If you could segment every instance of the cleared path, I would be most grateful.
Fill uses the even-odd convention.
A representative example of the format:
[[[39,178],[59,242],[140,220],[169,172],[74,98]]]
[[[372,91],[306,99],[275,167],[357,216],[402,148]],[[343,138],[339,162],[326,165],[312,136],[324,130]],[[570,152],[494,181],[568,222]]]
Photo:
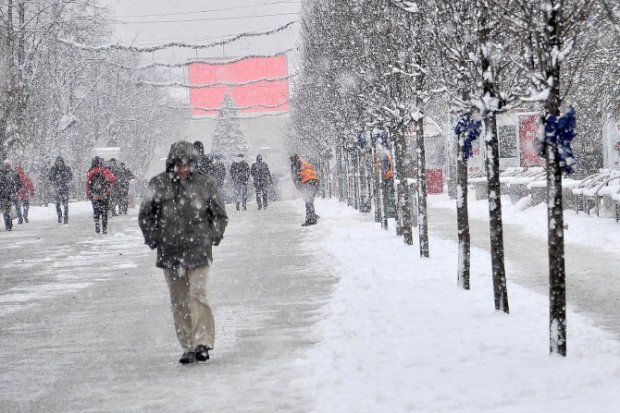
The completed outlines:
[[[305,385],[305,370],[295,362],[317,338],[311,326],[319,317],[320,306],[328,300],[335,281],[331,263],[305,247],[314,241],[313,231],[300,228],[303,210],[299,202],[275,203],[265,211],[229,212],[231,220],[224,241],[214,252],[215,260],[211,280],[217,328],[216,347],[209,363],[187,367],[175,363],[181,352],[174,334],[166,286],[162,272],[154,267],[154,253],[143,245],[135,215],[111,219],[109,236],[95,236],[91,218],[86,212],[72,217],[69,226],[34,221],[10,233],[0,232],[0,349],[0,412],[133,411],[166,412],[241,412],[274,411],[303,412],[312,410],[312,401]]]

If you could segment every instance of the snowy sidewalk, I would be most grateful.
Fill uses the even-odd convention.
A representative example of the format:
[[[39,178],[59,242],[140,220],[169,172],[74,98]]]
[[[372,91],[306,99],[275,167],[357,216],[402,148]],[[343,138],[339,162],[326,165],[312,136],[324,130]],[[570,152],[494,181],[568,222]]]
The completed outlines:
[[[308,377],[298,361],[307,348],[318,339],[310,328],[320,307],[328,299],[334,280],[330,265],[306,247],[317,243],[312,234],[301,231],[302,202],[293,203],[275,203],[266,211],[229,212],[231,220],[224,241],[214,251],[215,262],[211,276],[212,296],[216,319],[216,347],[208,364],[186,367],[176,363],[181,351],[174,334],[167,290],[162,272],[154,267],[154,253],[143,245],[135,216],[112,218],[108,237],[96,236],[88,205],[72,205],[74,212],[67,226],[59,225],[45,213],[47,221],[39,221],[34,213],[30,224],[17,226],[12,233],[0,232],[0,250],[9,252],[0,263],[0,349],[0,412],[38,411],[43,412],[93,411],[100,412],[201,412],[312,411],[312,404],[306,384]]]
[[[417,247],[406,246],[392,231],[383,231],[370,214],[362,214],[334,201],[318,200],[319,225],[301,228],[303,205],[301,200],[274,204],[266,211],[230,212],[231,222],[222,245],[215,249],[212,282],[217,334],[213,359],[204,365],[180,366],[176,361],[180,353],[173,331],[166,286],[161,271],[154,268],[154,254],[143,245],[134,215],[112,219],[108,237],[95,236],[87,207],[78,206],[68,226],[34,220],[10,233],[0,232],[0,248],[10,253],[0,263],[0,411],[97,412],[386,412],[616,413],[620,404],[620,343],[612,335],[592,325],[604,323],[576,313],[569,298],[568,358],[548,356],[548,298],[516,283],[528,279],[530,271],[546,272],[534,258],[529,268],[508,261],[511,315],[494,311],[488,252],[476,247],[472,251],[472,291],[463,291],[456,287],[456,243],[442,238],[440,227],[454,229],[452,211],[431,210],[431,259],[419,259]],[[524,230],[510,242],[530,243],[536,236]],[[581,258],[585,264],[595,265],[587,254]],[[478,241],[484,247],[482,222]]]
[[[408,247],[391,231],[383,231],[370,214],[362,214],[334,202],[320,202],[316,211],[323,217],[316,231],[321,233],[321,246],[339,260],[340,279],[332,300],[325,310],[326,317],[319,324],[323,338],[307,356],[316,381],[309,386],[315,390],[316,412],[507,412],[610,413],[619,411],[620,399],[616,392],[620,385],[620,343],[609,334],[592,326],[591,320],[573,312],[570,305],[568,313],[568,358],[548,355],[548,297],[517,285],[513,280],[522,278],[519,267],[515,265],[508,283],[511,315],[494,311],[489,253],[477,248],[472,248],[472,291],[463,291],[456,286],[457,246],[455,242],[435,237],[431,228],[431,259],[419,259],[417,246]],[[430,215],[432,225],[448,225],[454,230],[451,220],[441,221],[434,210]]]

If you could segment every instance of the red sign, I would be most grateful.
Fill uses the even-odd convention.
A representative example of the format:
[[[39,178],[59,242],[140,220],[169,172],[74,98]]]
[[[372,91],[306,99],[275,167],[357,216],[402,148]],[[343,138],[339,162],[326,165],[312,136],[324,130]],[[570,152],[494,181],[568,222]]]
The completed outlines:
[[[443,193],[443,173],[442,169],[427,169],[427,190],[429,194],[439,194]]]
[[[192,115],[217,115],[226,94],[231,95],[240,113],[281,112],[288,110],[289,87],[287,79],[272,81],[256,81],[260,79],[268,79],[283,78],[288,76],[288,65],[286,56],[251,58],[235,62],[224,64],[194,63],[189,65],[189,82],[191,86],[206,85],[216,83],[225,83],[226,85],[204,88],[190,88],[190,101],[192,108]]]
[[[538,156],[537,150],[534,148],[533,143],[537,136],[538,132],[538,123],[539,115],[519,115],[519,134],[520,156],[520,166],[524,167],[535,166],[545,166],[545,160]]]

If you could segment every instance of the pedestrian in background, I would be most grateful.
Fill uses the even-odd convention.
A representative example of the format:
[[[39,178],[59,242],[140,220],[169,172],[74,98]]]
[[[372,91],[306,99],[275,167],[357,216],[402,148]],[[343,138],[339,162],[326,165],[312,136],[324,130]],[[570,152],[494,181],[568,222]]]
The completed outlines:
[[[17,193],[21,185],[20,179],[17,173],[13,169],[9,160],[4,160],[0,172],[0,210],[2,211],[4,219],[5,227],[7,231],[12,231],[13,226],[11,212],[12,207]]]
[[[250,168],[248,164],[244,159],[244,154],[237,154],[237,160],[231,164],[230,171],[231,179],[233,183],[236,203],[236,209],[240,211],[240,206],[243,210],[247,210],[247,190],[250,172]]]
[[[179,363],[185,364],[209,360],[209,350],[214,349],[215,329],[213,312],[208,297],[208,283],[209,267],[212,261],[212,246],[221,243],[228,220],[223,202],[212,179],[196,171],[198,152],[191,142],[180,141],[171,145],[166,164],[166,170],[151,179],[139,212],[139,225],[147,245],[157,251],[156,266],[163,269],[169,290],[174,323],[178,340],[183,350]]]
[[[267,163],[263,162],[262,155],[258,154],[255,162],[252,166],[250,172],[253,178],[258,210],[264,208],[266,209],[268,205],[268,198],[269,188],[272,183],[272,178]]]
[[[107,234],[108,211],[110,207],[110,202],[112,194],[111,186],[116,182],[116,178],[108,167],[104,167],[103,158],[95,156],[91,163],[91,168],[87,171],[86,186],[86,196],[91,201],[93,209],[93,216],[95,223],[95,232],[100,233]]]
[[[129,202],[129,186],[131,181],[135,179],[135,177],[131,171],[127,168],[123,162],[120,162],[116,185],[118,187],[120,195],[120,209],[119,213],[126,215],[128,210]]]
[[[201,173],[205,175],[209,176],[214,179],[214,173],[212,161],[210,158],[205,155],[204,150],[204,144],[200,141],[195,141],[193,144],[198,152],[198,158],[196,168],[197,172]]]
[[[58,219],[58,223],[64,222],[64,224],[68,224],[69,200],[69,184],[73,178],[71,168],[66,165],[62,157],[58,155],[53,167],[49,170],[48,180],[53,190],[56,209]],[[62,208],[63,206],[64,212],[64,217]]]
[[[121,205],[122,192],[121,188],[116,183],[110,183],[110,195],[108,203],[108,208],[112,216],[116,216],[120,214]],[[107,164],[107,167],[114,177],[118,177],[120,174],[119,166],[118,162],[115,158],[111,158]]]
[[[21,185],[16,194],[15,204],[17,219],[18,217],[18,224],[29,223],[28,216],[30,201],[30,197],[35,195],[33,182],[26,174],[23,168],[19,165],[16,165],[15,170],[19,177]]]
[[[302,159],[296,154],[295,154],[290,157],[291,165],[291,173],[293,181],[296,187],[302,194],[305,204],[306,214],[305,221],[301,226],[307,226],[317,224],[319,216],[316,214],[313,202],[319,188],[319,178],[312,164]]]

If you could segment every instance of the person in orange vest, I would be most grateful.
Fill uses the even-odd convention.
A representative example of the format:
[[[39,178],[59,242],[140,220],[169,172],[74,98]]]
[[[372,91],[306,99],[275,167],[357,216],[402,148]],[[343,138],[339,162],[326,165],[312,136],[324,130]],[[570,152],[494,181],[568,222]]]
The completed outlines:
[[[379,159],[377,159],[376,164],[377,174],[382,177],[385,210],[388,218],[392,218],[396,217],[396,212],[394,206],[394,164],[392,156],[389,152],[386,151],[379,155]]]
[[[301,226],[307,226],[317,224],[319,216],[316,214],[313,202],[319,188],[319,178],[312,164],[299,158],[298,154],[295,154],[290,157],[291,163],[291,173],[293,181],[297,189],[301,192],[305,202],[306,214],[305,221]]]

